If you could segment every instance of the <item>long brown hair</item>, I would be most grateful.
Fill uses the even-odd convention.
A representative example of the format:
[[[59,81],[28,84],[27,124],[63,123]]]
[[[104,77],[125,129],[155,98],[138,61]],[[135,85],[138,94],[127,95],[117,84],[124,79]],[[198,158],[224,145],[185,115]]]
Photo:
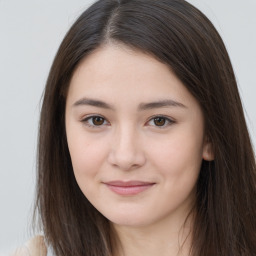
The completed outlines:
[[[99,0],[81,15],[66,35],[58,51],[49,74],[45,90],[41,113],[38,147],[38,173],[36,206],[46,239],[58,256],[110,256],[113,252],[112,232],[108,220],[91,205],[78,187],[73,172],[65,134],[65,106],[67,90],[73,73],[80,61],[102,45],[111,42],[121,43],[150,55],[169,66],[200,104],[204,114],[207,136],[213,146],[215,160],[211,162],[203,161],[197,185],[196,213],[191,251],[191,255],[220,256],[250,256],[256,254],[256,173],[255,158],[248,132],[232,66],[223,42],[213,25],[200,11],[184,0]]]

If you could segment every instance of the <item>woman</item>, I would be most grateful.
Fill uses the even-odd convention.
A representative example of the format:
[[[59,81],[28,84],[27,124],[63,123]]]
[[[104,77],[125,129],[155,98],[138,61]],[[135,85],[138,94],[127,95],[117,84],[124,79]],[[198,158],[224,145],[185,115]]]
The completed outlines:
[[[38,157],[38,179],[36,208],[43,231],[45,242],[33,240],[28,247],[35,247],[37,252],[45,255],[44,246],[48,246],[48,255],[62,256],[67,255],[112,255],[116,256],[143,255],[169,255],[246,256],[253,255],[256,250],[255,190],[255,160],[231,63],[221,38],[209,20],[198,10],[187,2],[179,0],[99,0],[81,15],[64,38],[55,59],[47,81],[41,115]]]

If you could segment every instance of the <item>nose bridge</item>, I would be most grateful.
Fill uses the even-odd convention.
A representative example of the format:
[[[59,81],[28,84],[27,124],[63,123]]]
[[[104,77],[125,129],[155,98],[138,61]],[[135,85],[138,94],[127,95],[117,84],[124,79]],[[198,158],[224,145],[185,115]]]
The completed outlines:
[[[111,155],[110,160],[111,158],[111,163],[118,167],[122,169],[128,170],[136,166],[139,167],[137,166],[143,165],[143,164],[145,160],[143,149],[141,144],[140,143],[140,134],[138,130],[130,124],[123,124],[116,129],[115,132],[113,140]]]
[[[118,128],[120,129],[117,129],[117,146],[120,147],[121,151],[124,150],[124,151],[129,150],[133,150],[137,147],[136,146],[135,140],[136,134],[135,128],[130,125],[123,125]]]

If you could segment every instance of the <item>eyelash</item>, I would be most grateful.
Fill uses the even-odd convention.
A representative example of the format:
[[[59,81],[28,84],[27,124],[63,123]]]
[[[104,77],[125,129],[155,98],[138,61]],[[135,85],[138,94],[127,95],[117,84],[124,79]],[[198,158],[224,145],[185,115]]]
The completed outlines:
[[[106,122],[109,123],[103,116],[97,115],[91,115],[93,116],[89,116],[83,119],[82,122],[83,123],[87,126],[90,127],[94,128],[98,128],[102,126],[102,125],[106,125]],[[90,121],[93,122],[94,117],[95,118],[99,118],[103,119],[103,121],[104,123],[100,125],[96,125],[92,123],[90,123]]]
[[[153,125],[153,126],[158,128],[161,129],[165,128],[175,123],[176,122],[172,119],[168,117],[161,115],[156,115],[152,117],[149,119],[150,120],[146,122],[147,124],[152,121],[153,122],[155,122],[157,118],[158,119],[162,119],[164,120],[164,124],[159,126],[157,125]]]
[[[109,123],[103,116],[99,115],[91,115],[93,116],[89,116],[81,120],[81,122],[85,124],[87,126],[93,128],[99,128],[104,125],[109,125]],[[145,123],[148,124],[152,121],[153,122],[157,121],[155,120],[158,119],[162,119],[164,120],[164,124],[162,125],[151,125],[160,129],[166,128],[166,127],[171,125],[175,123],[175,121],[174,120],[162,115],[156,115],[152,117]],[[103,122],[102,124],[96,125],[92,123],[94,118],[100,118]]]

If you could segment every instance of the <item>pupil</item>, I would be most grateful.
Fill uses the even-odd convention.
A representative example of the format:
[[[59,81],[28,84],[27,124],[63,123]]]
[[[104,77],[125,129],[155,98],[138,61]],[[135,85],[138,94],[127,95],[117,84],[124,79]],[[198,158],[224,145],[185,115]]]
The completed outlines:
[[[96,125],[102,125],[104,123],[104,119],[101,117],[94,117],[93,120],[93,124]]]
[[[163,126],[165,123],[165,118],[159,117],[155,118],[154,117],[154,122],[156,126]]]

